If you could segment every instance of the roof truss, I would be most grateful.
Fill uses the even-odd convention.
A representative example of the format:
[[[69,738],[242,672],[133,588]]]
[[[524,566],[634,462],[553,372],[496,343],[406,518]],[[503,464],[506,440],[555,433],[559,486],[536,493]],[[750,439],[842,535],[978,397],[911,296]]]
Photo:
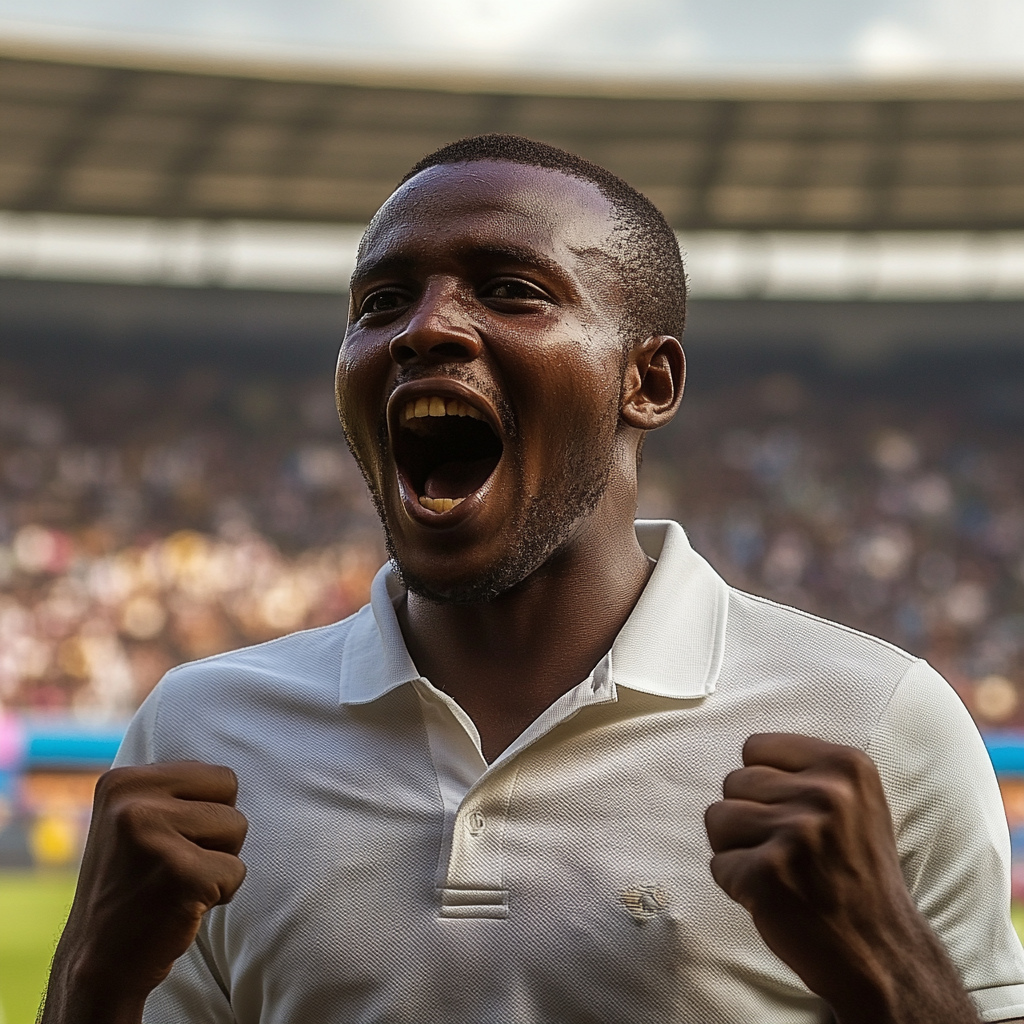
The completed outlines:
[[[155,216],[366,222],[408,167],[429,150],[464,135],[488,131],[518,132],[571,149],[608,167],[649,195],[679,229],[796,230],[975,230],[1024,228],[1024,89],[924,96],[838,88],[788,97],[751,88],[728,95],[569,95],[512,89],[419,87],[276,79],[250,74],[204,73],[8,57],[0,58],[0,209]]]

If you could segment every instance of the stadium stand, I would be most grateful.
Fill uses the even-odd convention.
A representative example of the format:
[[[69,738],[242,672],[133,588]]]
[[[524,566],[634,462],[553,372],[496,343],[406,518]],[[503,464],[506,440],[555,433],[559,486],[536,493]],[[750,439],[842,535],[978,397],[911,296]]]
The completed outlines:
[[[126,715],[171,664],[343,616],[359,606],[383,552],[372,510],[339,433],[327,376],[248,374],[239,366],[191,365],[117,371],[109,365],[57,374],[52,363],[6,362],[0,401],[0,696],[9,707]],[[1024,724],[1017,688],[1024,672],[1024,376],[1014,377],[1002,362],[966,375],[957,364],[925,373],[916,363],[861,377],[813,369],[760,371],[698,362],[679,424],[647,446],[641,514],[679,518],[700,549],[737,585],[865,629],[926,656],[948,676],[984,724]]]
[[[344,276],[360,226],[416,157],[457,135],[486,130],[520,131],[581,152],[621,173],[664,207],[691,257],[690,392],[678,421],[647,444],[640,514],[678,518],[730,583],[880,635],[929,659],[949,678],[990,737],[1019,854],[1024,855],[1024,450],[1024,130],[1024,88],[1010,83],[662,86],[448,80],[415,81],[312,69],[226,66],[151,54],[53,52],[0,43],[0,864],[66,863],[78,855],[93,781],[125,718],[171,665],[344,616],[359,606],[384,555],[379,529],[337,425],[329,381],[345,311]]]

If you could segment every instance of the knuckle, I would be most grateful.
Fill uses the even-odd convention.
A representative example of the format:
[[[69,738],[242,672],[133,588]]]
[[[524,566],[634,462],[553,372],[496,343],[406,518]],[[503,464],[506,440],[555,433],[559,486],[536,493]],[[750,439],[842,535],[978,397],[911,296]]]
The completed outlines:
[[[743,865],[741,857],[734,850],[727,853],[718,853],[711,860],[709,865],[712,876],[716,883],[730,895],[734,897],[740,885],[743,873]]]
[[[836,773],[852,779],[858,779],[867,773],[874,772],[874,764],[865,752],[857,748],[848,746],[834,745],[823,759],[824,765]]]
[[[247,867],[241,860],[236,857],[228,878],[222,888],[222,895],[220,901],[221,905],[231,902],[244,881],[247,874]]]
[[[727,828],[731,817],[730,807],[724,802],[718,802],[709,806],[704,813],[705,827],[710,841],[713,847],[723,842],[724,838],[723,834]]]
[[[248,835],[249,827],[249,823],[245,815],[235,809],[233,817],[234,827],[237,835],[243,840]]]
[[[743,759],[745,763],[757,759],[766,744],[770,742],[771,734],[763,733],[756,733],[751,735],[745,740],[742,750]]]
[[[712,872],[716,882],[729,896],[751,911],[766,894],[769,888],[765,866],[758,850],[732,851],[712,862]]]
[[[132,788],[137,784],[140,773],[139,767],[114,767],[101,774],[95,785],[95,799],[97,804],[105,803],[120,792]]]
[[[787,852],[804,851],[808,850],[815,851],[822,847],[826,827],[821,816],[814,814],[804,814],[797,817],[788,831],[787,837],[789,841]]]
[[[751,875],[758,885],[765,888],[776,885],[780,880],[788,875],[792,857],[792,849],[789,843],[778,838],[774,841],[766,843],[757,849],[751,865]]]
[[[221,765],[211,765],[206,767],[208,767],[212,775],[216,775],[223,786],[235,795],[237,794],[238,782],[237,775],[234,770],[227,766]]]
[[[724,796],[728,798],[736,793],[751,776],[751,768],[745,768],[736,769],[728,773],[724,779],[722,788]]]
[[[159,815],[149,801],[145,799],[136,798],[119,800],[111,809],[110,816],[119,835],[132,840],[140,838],[152,831],[154,826],[159,819]]]
[[[843,812],[850,803],[853,794],[849,782],[844,778],[826,777],[816,781],[805,793],[805,802],[815,809],[827,814],[835,814]]]
[[[229,838],[236,839],[240,842],[248,834],[248,822],[244,815],[232,806],[217,804],[210,804],[203,810],[202,814],[205,821],[200,823],[213,832],[220,833]]]
[[[179,899],[182,903],[192,901],[209,906],[216,902],[219,894],[217,887],[210,877],[199,851],[185,844],[172,844],[166,849],[164,859],[164,872],[171,886],[179,895]]]
[[[167,824],[161,807],[152,800],[136,799],[119,801],[111,810],[108,816],[114,827],[114,832],[120,844],[137,848],[154,850],[160,839],[167,831]]]
[[[853,780],[858,789],[863,792],[874,790],[881,791],[881,782],[877,767],[874,762],[866,752],[856,749],[852,754],[852,770]]]

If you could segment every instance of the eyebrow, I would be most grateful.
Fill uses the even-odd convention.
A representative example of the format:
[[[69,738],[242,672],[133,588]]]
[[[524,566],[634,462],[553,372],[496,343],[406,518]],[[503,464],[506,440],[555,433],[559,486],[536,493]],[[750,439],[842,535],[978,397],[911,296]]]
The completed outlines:
[[[529,247],[510,242],[486,244],[470,244],[453,247],[449,252],[457,258],[470,259],[493,263],[513,263],[536,268],[555,278],[575,293],[577,289],[572,277],[561,264]],[[350,281],[353,288],[372,278],[412,272],[418,260],[400,252],[360,262],[357,266]]]

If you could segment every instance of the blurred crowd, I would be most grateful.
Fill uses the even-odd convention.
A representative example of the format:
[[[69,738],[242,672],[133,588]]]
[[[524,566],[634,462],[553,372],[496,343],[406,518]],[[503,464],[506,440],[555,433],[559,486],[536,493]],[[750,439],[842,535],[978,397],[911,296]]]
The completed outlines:
[[[360,607],[384,554],[379,528],[337,424],[329,373],[299,377],[249,371],[243,367],[59,373],[27,362],[0,365],[0,703],[14,709],[118,718],[129,714],[169,666],[342,617]],[[733,584],[874,633],[927,658],[951,680],[983,725],[1024,725],[1018,687],[1024,682],[1024,431],[994,396],[1006,382],[921,388],[891,380],[882,388],[838,374],[736,372],[696,385],[676,425],[649,440],[642,475],[640,514],[682,520],[697,547]]]
[[[76,373],[73,380],[27,364],[4,365],[0,378],[0,704],[24,711],[112,718],[126,718],[170,666],[341,618],[365,603],[371,578],[385,558],[377,521],[342,439],[328,376],[307,380],[202,368],[173,373]]]

